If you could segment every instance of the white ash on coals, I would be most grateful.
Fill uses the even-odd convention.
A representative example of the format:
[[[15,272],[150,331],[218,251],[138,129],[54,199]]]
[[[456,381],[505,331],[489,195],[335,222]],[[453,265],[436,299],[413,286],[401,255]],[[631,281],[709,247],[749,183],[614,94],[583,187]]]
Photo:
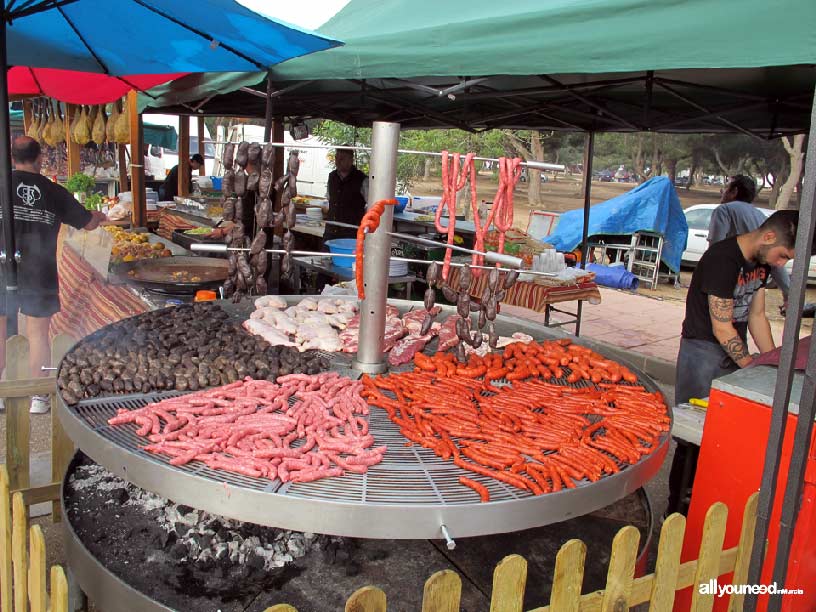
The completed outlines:
[[[104,503],[134,506],[153,517],[166,534],[166,540],[162,543],[179,562],[192,562],[204,566],[227,562],[268,570],[282,567],[314,550],[325,548],[335,550],[342,538],[272,528],[236,521],[178,504],[142,489],[112,474],[99,465],[79,465],[68,481],[73,491],[108,491],[111,497]]]

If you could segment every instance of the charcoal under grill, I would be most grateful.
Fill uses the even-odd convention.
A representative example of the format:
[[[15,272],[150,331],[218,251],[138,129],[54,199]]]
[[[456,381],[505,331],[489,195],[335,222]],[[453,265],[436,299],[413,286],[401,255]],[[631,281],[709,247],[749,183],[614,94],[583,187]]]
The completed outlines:
[[[634,465],[621,467],[621,471],[595,482],[582,481],[574,488],[538,496],[465,471],[416,445],[408,446],[397,426],[390,421],[384,411],[373,407],[369,418],[370,430],[378,443],[389,446],[382,463],[371,467],[365,475],[352,474],[310,483],[283,483],[212,470],[198,461],[179,467],[169,465],[168,459],[140,450],[147,441],[135,434],[136,425],[110,427],[106,421],[121,409],[134,409],[178,393],[155,393],[92,399],[69,407],[59,398],[56,409],[64,427],[77,446],[102,466],[136,485],[183,504],[234,519],[287,529],[363,538],[398,539],[430,539],[443,537],[443,525],[452,538],[511,532],[551,524],[603,508],[637,490],[657,472],[668,450],[669,434],[664,434],[655,450]],[[499,334],[523,331],[539,340],[563,337],[561,333],[533,323],[500,315],[496,321]],[[487,503],[474,502],[474,494],[457,481],[462,474],[486,484],[492,499]],[[360,373],[348,369],[350,359],[345,355],[330,355],[334,371],[354,378]],[[656,391],[654,383],[630,365],[644,387]],[[419,306],[415,302],[391,301],[403,311]],[[443,306],[443,312],[453,312],[453,308]]]

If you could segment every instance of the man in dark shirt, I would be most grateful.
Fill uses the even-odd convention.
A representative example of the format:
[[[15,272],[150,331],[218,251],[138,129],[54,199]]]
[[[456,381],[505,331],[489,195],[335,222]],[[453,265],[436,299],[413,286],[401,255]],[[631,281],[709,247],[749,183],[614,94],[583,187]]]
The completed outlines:
[[[749,331],[762,354],[774,349],[774,342],[765,312],[765,285],[772,266],[782,266],[793,257],[799,211],[786,210],[775,212],[753,231],[729,238],[712,245],[701,258],[693,274],[686,299],[686,311],[676,369],[675,404],[685,403],[690,399],[707,397],[713,380],[750,364],[753,359],[747,347],[747,335]],[[687,507],[684,474],[693,477],[698,447],[678,441],[669,479],[670,494],[668,512],[685,511]]]
[[[178,195],[178,181],[179,165],[175,165],[170,171],[160,189],[160,197],[162,201],[169,201]],[[190,159],[188,167],[188,175],[189,191],[193,190],[192,177],[192,171],[196,171],[204,165],[204,158],[199,154],[194,154]]]
[[[329,174],[327,187],[329,204],[328,212],[326,216],[327,220],[336,221],[358,226],[362,220],[365,213],[368,190],[368,177],[354,166],[353,150],[340,148],[336,150],[335,159],[336,169]],[[327,224],[324,231],[324,241],[337,238],[354,238],[357,230],[334,226]]]
[[[707,241],[712,245],[725,239],[755,230],[769,217],[752,203],[756,195],[756,182],[752,177],[744,175],[734,175],[729,181],[722,193],[720,205],[713,212],[709,224]],[[783,295],[783,304],[787,304],[790,282],[789,275],[784,267],[772,267],[770,273]],[[780,309],[784,315],[785,306]]]
[[[25,332],[30,344],[29,366],[32,378],[45,375],[40,368],[50,365],[50,351],[49,330],[51,316],[60,310],[56,255],[57,239],[61,224],[65,223],[79,229],[93,230],[107,217],[101,212],[87,210],[65,189],[40,174],[42,157],[40,145],[31,137],[23,136],[13,140],[12,157],[16,168],[12,175],[15,245],[21,256],[18,266],[18,302],[15,306],[26,318]],[[6,303],[6,281],[4,273],[0,280],[0,371],[5,367],[6,317],[8,310]],[[35,413],[48,412],[48,397],[37,397],[32,400],[31,411]]]

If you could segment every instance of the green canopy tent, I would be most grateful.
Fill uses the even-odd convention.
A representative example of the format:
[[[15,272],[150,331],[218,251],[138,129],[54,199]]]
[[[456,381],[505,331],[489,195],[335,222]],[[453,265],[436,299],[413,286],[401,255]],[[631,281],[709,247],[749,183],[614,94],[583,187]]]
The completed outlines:
[[[281,64],[268,73],[200,75],[154,89],[142,102],[146,111],[263,117],[280,116],[331,118],[355,125],[368,125],[374,120],[397,122],[404,128],[454,127],[471,130],[502,127],[588,131],[587,161],[591,161],[592,135],[598,131],[741,132],[767,139],[810,130],[795,266],[772,416],[749,581],[758,584],[765,551],[768,524],[776,487],[804,295],[807,262],[814,231],[814,194],[816,190],[816,112],[813,107],[816,60],[816,4],[811,0],[654,0],[519,0],[509,3],[468,0],[392,2],[353,0],[319,31],[347,42],[345,46]],[[773,575],[774,581],[784,584],[814,418],[816,386],[807,384],[802,395],[794,449],[782,512],[783,520]],[[807,380],[816,377],[816,351],[808,358]],[[755,596],[747,597],[747,610],[756,609]],[[585,229],[589,212],[588,188],[585,194]],[[780,609],[780,598],[772,600],[769,609]]]
[[[175,150],[177,146],[178,137],[176,129],[172,126],[150,124],[145,122],[143,125],[143,138],[145,143],[161,147],[168,149]]]
[[[359,126],[384,117],[407,128],[457,127],[483,130],[492,127],[597,131],[750,132],[768,138],[804,130],[808,124],[816,70],[816,12],[810,0],[782,0],[770,3],[759,0],[692,0],[684,2],[627,0],[523,0],[505,4],[477,0],[473,1],[380,3],[376,0],[353,0],[319,31],[345,39],[346,46],[279,64],[269,73],[275,115],[332,118]],[[265,73],[192,75],[154,89],[142,99],[143,109],[175,112],[264,117],[266,107],[267,82]]]

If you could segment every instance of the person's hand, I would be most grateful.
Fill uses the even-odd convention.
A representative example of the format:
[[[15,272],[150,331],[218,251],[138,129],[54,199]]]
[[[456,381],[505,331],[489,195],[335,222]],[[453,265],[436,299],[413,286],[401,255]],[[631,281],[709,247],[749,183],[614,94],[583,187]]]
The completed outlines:
[[[91,211],[92,218],[84,228],[84,229],[88,231],[92,231],[99,227],[100,223],[107,220],[107,216],[100,211]]]

